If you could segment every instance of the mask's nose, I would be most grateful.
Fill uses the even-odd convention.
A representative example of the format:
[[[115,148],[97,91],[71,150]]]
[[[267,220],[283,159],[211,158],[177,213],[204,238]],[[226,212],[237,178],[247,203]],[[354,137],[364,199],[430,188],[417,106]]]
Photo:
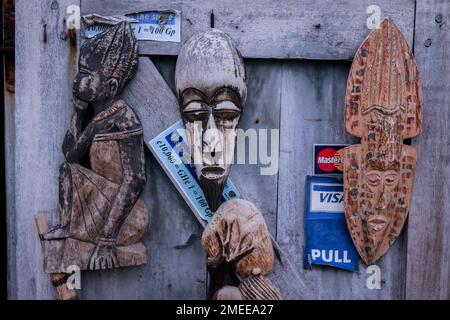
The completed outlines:
[[[208,119],[203,137],[203,149],[204,159],[206,164],[219,164],[216,160],[220,159],[223,150],[222,147],[222,133],[218,130],[212,113],[209,113]]]
[[[376,201],[376,209],[379,210],[385,210],[389,204],[390,196],[386,191],[384,187],[384,185],[382,185],[382,188],[380,192],[378,193]]]

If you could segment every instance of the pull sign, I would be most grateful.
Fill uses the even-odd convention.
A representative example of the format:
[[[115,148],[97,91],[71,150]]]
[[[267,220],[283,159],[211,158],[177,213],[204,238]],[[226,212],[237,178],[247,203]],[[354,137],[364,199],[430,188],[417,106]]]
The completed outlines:
[[[136,22],[130,22],[131,27],[137,40],[149,40],[165,42],[181,42],[181,13],[177,10],[156,10],[154,11],[150,11],[127,14],[125,16],[134,20]],[[84,33],[87,38],[90,38],[108,29],[111,24],[109,23],[96,22],[86,28]]]
[[[306,269],[312,269],[312,265],[326,265],[350,271],[356,271],[358,263],[358,257],[357,253],[347,229],[344,213],[343,199],[343,188],[342,181],[334,177],[312,176],[308,176],[306,184],[306,199],[305,230],[306,237],[305,260],[304,264]]]

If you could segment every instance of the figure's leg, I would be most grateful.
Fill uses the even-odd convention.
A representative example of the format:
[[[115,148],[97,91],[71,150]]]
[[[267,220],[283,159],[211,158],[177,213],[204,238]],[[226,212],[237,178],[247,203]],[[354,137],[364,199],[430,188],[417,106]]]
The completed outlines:
[[[41,237],[45,240],[49,240],[64,239],[69,236],[69,231],[71,218],[72,206],[72,180],[70,168],[69,164],[65,162],[60,166],[59,185],[59,201],[60,223],[51,229]]]

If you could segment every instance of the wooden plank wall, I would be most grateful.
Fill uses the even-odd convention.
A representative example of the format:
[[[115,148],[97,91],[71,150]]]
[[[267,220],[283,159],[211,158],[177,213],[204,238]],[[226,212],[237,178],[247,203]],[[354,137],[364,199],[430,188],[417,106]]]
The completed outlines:
[[[418,152],[418,159],[415,184],[408,225],[406,298],[413,299],[450,299],[450,60],[449,56],[450,48],[450,2],[443,0],[426,0],[417,2],[416,15],[415,48],[415,55],[422,81],[424,102],[423,113],[424,122],[423,131],[411,144],[416,147]]]
[[[16,1],[16,74],[14,115],[10,118],[14,127],[11,132],[6,132],[6,146],[14,156],[7,159],[8,178],[14,180],[12,185],[7,184],[7,199],[13,201],[14,211],[7,214],[15,217],[8,223],[14,223],[15,234],[11,234],[8,242],[9,250],[15,252],[14,273],[9,280],[9,298],[32,299],[46,299],[54,297],[48,275],[43,270],[42,252],[34,221],[34,213],[45,212],[52,222],[58,221],[58,169],[63,160],[61,146],[65,133],[70,122],[72,82],[76,69],[77,48],[61,38],[65,29],[64,17],[67,5],[80,3],[73,0],[43,1],[22,1]]]
[[[128,13],[147,11],[153,9],[177,9],[182,11],[182,44],[193,34],[210,28],[210,13],[214,12],[215,27],[227,32],[239,46],[243,56],[249,58],[305,59],[348,60],[353,58],[354,53],[367,34],[366,22],[368,17],[367,8],[371,5],[379,5],[383,17],[389,16],[393,18],[411,45],[412,41],[414,14],[414,0],[362,0],[344,1],[322,0],[318,1],[302,0],[285,0],[281,1],[265,0],[254,0],[250,2],[239,0],[216,1],[206,0],[183,1],[179,0],[130,0],[126,1],[116,0],[82,0],[82,14],[97,13],[107,15],[120,15]],[[180,48],[180,43],[158,42],[143,42],[140,49],[142,54],[177,55]]]
[[[291,61],[283,64],[282,91],[280,163],[278,194],[278,220],[277,237],[281,246],[287,251],[287,255],[294,260],[298,270],[303,270],[303,252],[305,244],[304,220],[305,196],[305,183],[306,175],[311,174],[313,160],[312,149],[313,143],[355,143],[355,139],[346,133],[343,118],[343,111],[346,81],[350,64],[335,62],[307,62]],[[319,288],[319,299],[369,299],[380,298],[387,299],[399,299],[402,293],[401,282],[404,277],[402,260],[403,242],[401,238],[378,265],[381,269],[381,278],[383,282],[381,290],[368,290],[366,284],[368,276],[364,264],[360,263],[358,271],[354,273],[328,268],[313,267],[312,271],[301,271],[304,277]]]
[[[193,1],[89,1],[81,0],[83,13],[113,14],[159,8],[175,8],[183,11],[182,42],[192,33],[209,27],[209,12],[214,9],[217,26],[231,34],[247,58],[303,58],[317,61],[291,60],[245,59],[249,80],[248,98],[241,124],[242,128],[280,129],[280,170],[276,176],[260,176],[260,165],[234,165],[231,176],[245,196],[261,209],[274,236],[316,298],[357,299],[450,298],[450,252],[449,183],[449,142],[450,62],[448,58],[450,25],[449,4],[443,0],[415,1],[354,1],[351,11],[344,2],[316,1],[314,5],[303,1],[286,1],[281,9],[270,1],[258,0],[251,6],[239,1]],[[343,124],[343,107],[346,78],[354,52],[369,31],[365,26],[368,4],[380,4],[383,17],[389,14],[404,32],[409,43],[413,45],[414,11],[416,15],[415,52],[423,82],[425,127],[422,135],[412,141],[419,153],[417,176],[409,222],[402,235],[380,263],[382,290],[368,290],[366,268],[361,264],[357,273],[321,268],[308,271],[303,270],[305,177],[312,172],[312,143],[354,143],[354,138],[346,134]],[[9,297],[23,299],[53,298],[47,275],[42,271],[42,257],[32,215],[40,210],[46,212],[53,222],[57,222],[57,190],[58,168],[63,159],[60,148],[70,117],[71,108],[70,97],[71,82],[76,66],[76,50],[61,38],[66,6],[77,2],[66,0],[27,1],[18,0],[16,4],[17,19],[16,46],[17,76],[15,101],[6,112],[7,191],[8,197]],[[148,178],[144,200],[150,209],[150,228],[144,240],[148,248],[150,260],[146,266],[102,272],[83,272],[80,297],[84,299],[151,299],[204,298],[207,279],[204,254],[200,245],[201,228],[183,200],[152,156],[146,151]],[[140,42],[141,53],[170,56],[151,56],[152,60],[172,90],[175,64],[179,44]],[[154,75],[153,65],[144,63],[139,70],[137,91],[126,93],[127,100],[154,106],[166,103],[145,86],[145,79]],[[435,22],[438,13],[442,13],[442,22]],[[160,115],[177,119],[180,115]]]

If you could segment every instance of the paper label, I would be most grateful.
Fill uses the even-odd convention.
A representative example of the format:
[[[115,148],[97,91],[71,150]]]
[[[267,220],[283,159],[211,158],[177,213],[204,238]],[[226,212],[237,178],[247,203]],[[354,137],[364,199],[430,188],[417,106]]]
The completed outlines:
[[[192,163],[183,122],[180,120],[153,139],[146,143],[164,170],[195,214],[204,220],[209,222],[213,214],[207,203],[207,201],[200,186],[198,178],[195,172],[195,168]],[[228,179],[221,197],[221,203],[233,198],[242,198],[240,193],[230,179]]]
[[[137,40],[149,40],[167,42],[181,42],[181,13],[176,10],[161,10],[159,11],[150,11],[128,14],[125,15],[128,17],[137,20],[137,22],[130,22],[131,27]],[[98,23],[85,28],[85,37],[90,38],[108,29],[111,25],[102,23]]]

